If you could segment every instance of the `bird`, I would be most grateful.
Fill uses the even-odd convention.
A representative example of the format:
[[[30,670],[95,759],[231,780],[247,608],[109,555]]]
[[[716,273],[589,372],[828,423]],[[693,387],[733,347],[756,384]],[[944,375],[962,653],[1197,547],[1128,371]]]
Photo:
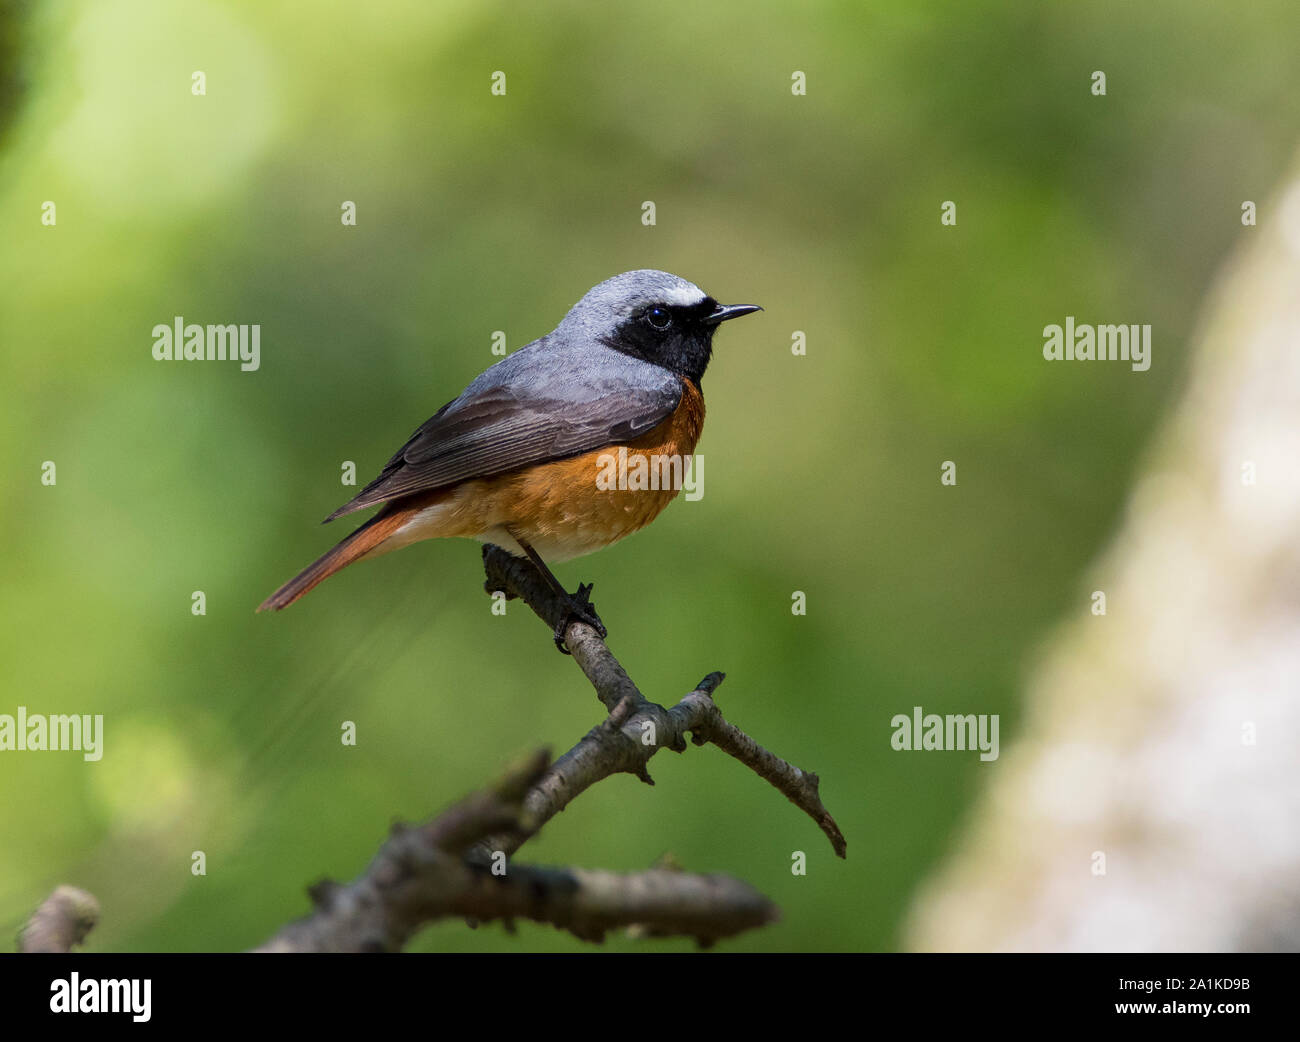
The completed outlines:
[[[569,610],[556,627],[555,646],[567,653],[563,635],[573,617],[589,623],[604,638],[608,634],[590,599],[590,583],[569,594],[548,567],[606,547],[652,522],[678,493],[680,487],[621,488],[596,479],[623,450],[629,461],[693,457],[706,417],[701,382],[712,355],[714,335],[721,323],[762,310],[758,305],[723,305],[688,280],[660,270],[641,269],[618,274],[589,289],[553,330],[489,367],[417,429],[370,483],[324,521],[379,505],[377,513],[271,595],[256,609],[277,611],[289,606],[344,567],[431,538],[466,537],[497,545],[513,555],[529,559]]]

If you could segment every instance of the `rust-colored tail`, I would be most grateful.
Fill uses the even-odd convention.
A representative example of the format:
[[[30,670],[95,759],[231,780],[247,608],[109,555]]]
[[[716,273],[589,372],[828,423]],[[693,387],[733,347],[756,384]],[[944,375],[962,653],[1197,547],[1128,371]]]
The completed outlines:
[[[257,609],[258,613],[265,610],[280,610],[295,602],[327,578],[371,551],[396,531],[408,519],[406,510],[377,515],[361,526],[271,595]]]

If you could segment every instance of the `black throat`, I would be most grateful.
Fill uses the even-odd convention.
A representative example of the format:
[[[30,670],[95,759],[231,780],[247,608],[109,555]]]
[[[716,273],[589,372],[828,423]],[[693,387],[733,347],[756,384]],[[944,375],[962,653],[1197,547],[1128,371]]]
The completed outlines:
[[[708,296],[697,304],[687,306],[675,305],[657,305],[672,317],[667,329],[656,329],[646,316],[647,309],[640,309],[619,326],[612,334],[602,339],[602,343],[616,350],[659,366],[691,380],[698,387],[711,358],[713,335],[716,327],[706,323],[706,319],[717,307],[717,302]]]

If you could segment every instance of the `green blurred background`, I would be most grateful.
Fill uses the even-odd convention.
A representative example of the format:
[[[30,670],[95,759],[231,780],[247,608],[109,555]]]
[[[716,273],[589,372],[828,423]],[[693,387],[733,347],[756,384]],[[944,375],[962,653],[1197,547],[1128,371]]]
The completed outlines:
[[[0,4],[0,386],[3,399],[2,712],[104,713],[105,757],[91,765],[73,753],[0,754],[0,926],[10,937],[54,884],[86,886],[105,909],[90,950],[202,950],[250,947],[308,908],[306,883],[360,873],[394,820],[423,819],[538,743],[563,752],[601,716],[588,685],[524,608],[492,616],[475,543],[427,543],[346,571],[281,616],[254,616],[257,602],[348,530],[317,522],[356,491],[339,484],[341,462],[354,459],[363,484],[417,425],[491,362],[491,331],[505,330],[511,350],[548,330],[589,286],[626,268],[663,267],[764,315],[724,328],[706,381],[705,494],[614,549],[557,568],[567,584],[591,581],[616,654],[649,697],[671,702],[713,668],[728,672],[718,702],[754,738],[822,776],[822,794],[850,841],[842,863],[812,824],[767,785],[712,749],[653,760],[654,789],[621,775],[585,794],[520,855],[528,861],[637,871],[671,850],[686,868],[747,878],[783,908],[782,922],[727,945],[748,950],[891,949],[914,887],[940,861],[992,766],[971,755],[891,752],[889,717],[911,711],[1001,713],[1004,746],[1015,734],[1025,664],[1056,620],[1088,610],[1086,570],[1114,527],[1145,440],[1181,386],[1187,339],[1214,272],[1242,236],[1240,202],[1266,200],[1295,146],[1300,87],[1294,0],[1232,7],[1209,2],[716,4],[29,2]],[[1153,368],[1043,362],[1041,329],[1065,318],[1153,325]],[[262,325],[262,369],[153,361],[151,328],[173,319]],[[449,921],[421,934],[416,949],[577,949],[576,940],[524,923],[517,936]],[[340,746],[340,721],[357,721],[359,746]],[[611,949],[691,947],[614,938]],[[958,486],[940,487],[942,461],[957,461]],[[790,614],[791,591],[808,593],[807,617]],[[942,201],[957,202],[957,227],[940,226]],[[341,201],[357,202],[358,226],[340,224]],[[1091,71],[1107,72],[1107,96],[1090,94]],[[191,851],[207,853],[208,875],[191,876]],[[808,853],[808,876],[790,874],[794,850]],[[792,331],[807,332],[807,357],[791,355]],[[57,462],[57,486],[40,484],[43,460]],[[641,225],[642,201],[657,203],[657,226]],[[493,71],[507,73],[507,95],[489,94]],[[190,614],[193,590],[206,592],[207,616]],[[793,71],[807,73],[807,96],[791,95]],[[57,226],[41,225],[43,201],[57,203]]]

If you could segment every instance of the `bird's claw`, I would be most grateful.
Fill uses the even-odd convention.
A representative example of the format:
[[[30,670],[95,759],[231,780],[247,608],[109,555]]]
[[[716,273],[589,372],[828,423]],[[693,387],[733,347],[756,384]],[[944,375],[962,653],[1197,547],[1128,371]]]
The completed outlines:
[[[592,584],[580,584],[576,593],[569,596],[568,611],[556,626],[554,636],[556,647],[563,654],[571,654],[565,644],[564,637],[570,622],[576,620],[591,626],[598,634],[602,640],[607,636],[607,631],[596,612],[595,607],[590,598]]]

